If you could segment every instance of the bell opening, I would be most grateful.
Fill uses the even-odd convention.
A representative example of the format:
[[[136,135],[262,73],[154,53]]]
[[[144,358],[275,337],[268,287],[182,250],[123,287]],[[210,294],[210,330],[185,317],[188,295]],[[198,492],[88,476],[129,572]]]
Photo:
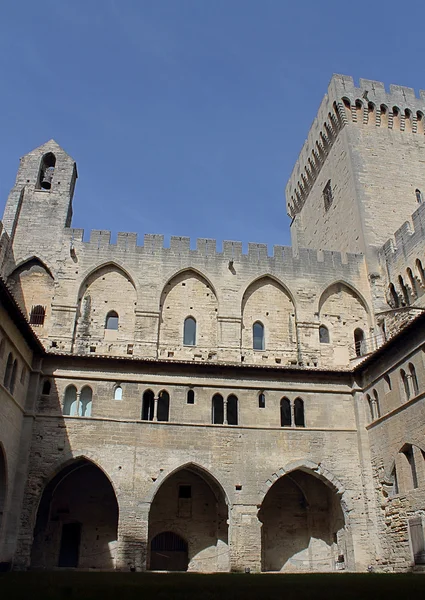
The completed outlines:
[[[50,181],[44,180],[41,183],[41,188],[46,190],[50,190],[51,189],[51,185]]]

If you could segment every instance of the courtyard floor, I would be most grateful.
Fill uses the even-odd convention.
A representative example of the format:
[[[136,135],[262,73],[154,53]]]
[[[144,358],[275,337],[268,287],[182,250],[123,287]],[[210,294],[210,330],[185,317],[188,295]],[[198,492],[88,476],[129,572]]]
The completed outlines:
[[[55,572],[17,572],[0,574],[0,598],[6,600],[120,600],[147,599],[164,600],[169,598],[175,600],[249,600],[253,599],[270,600],[302,600],[306,599],[325,600],[336,598],[345,600],[373,598],[374,600],[395,597],[408,600],[425,597],[425,574],[386,575],[382,574],[309,574],[291,575],[269,574],[213,574],[209,575],[178,573],[118,573],[57,571]]]

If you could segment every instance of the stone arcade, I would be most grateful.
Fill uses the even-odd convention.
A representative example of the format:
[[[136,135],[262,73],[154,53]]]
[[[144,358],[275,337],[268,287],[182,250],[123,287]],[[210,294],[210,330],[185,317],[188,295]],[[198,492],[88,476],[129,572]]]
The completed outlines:
[[[72,225],[72,200],[78,172],[74,161],[53,139],[23,157],[5,209],[0,240],[0,557],[2,568],[71,568],[116,570],[281,571],[408,571],[424,565],[425,471],[424,413],[425,381],[425,207],[422,202],[425,189],[425,94],[377,82],[334,75],[287,186],[287,209],[292,218],[292,247],[275,247],[270,257],[264,244],[250,244],[246,255],[240,242],[225,242],[219,250],[214,240],[200,239],[193,251],[187,238],[174,236],[166,249],[161,235],[146,235],[141,246],[134,233],[120,233],[114,245],[108,231],[92,231],[88,242]]]

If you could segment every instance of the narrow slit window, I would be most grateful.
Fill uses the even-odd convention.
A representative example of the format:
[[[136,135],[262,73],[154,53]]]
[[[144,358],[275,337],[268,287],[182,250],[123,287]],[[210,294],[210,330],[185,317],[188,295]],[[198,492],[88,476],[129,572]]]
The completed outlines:
[[[297,398],[294,402],[294,422],[296,427],[305,427],[304,401],[300,398]]]
[[[415,190],[416,199],[418,204],[422,204],[423,200],[422,192],[418,189]]]
[[[119,385],[118,384],[115,388],[114,393],[114,399],[117,400],[122,400],[122,393],[123,395],[122,387]]]
[[[212,399],[212,424],[224,424],[224,402],[223,397],[219,394],[215,394]]]
[[[291,410],[291,404],[289,399],[287,398],[282,398],[280,404],[281,422],[281,426],[283,427],[287,427],[292,425]]]
[[[42,392],[43,395],[49,395],[51,390],[51,384],[49,380],[45,380],[43,383]]]
[[[169,394],[166,390],[162,390],[158,395],[157,416],[157,421],[168,422],[169,420],[169,416],[170,398]]]
[[[193,389],[189,389],[187,393],[187,404],[194,404],[195,402],[195,393]]]
[[[265,395],[264,393],[260,393],[258,399],[259,408],[265,408],[266,404],[266,400]]]
[[[238,398],[233,394],[228,397],[227,402],[227,423],[230,425],[238,425]]]
[[[332,180],[328,180],[323,190],[323,195],[325,211],[328,211],[333,203],[333,195],[331,181]]]
[[[409,368],[410,378],[412,383],[412,387],[413,395],[416,396],[419,394],[419,388],[418,381],[416,373],[416,369],[412,363],[409,363],[408,368]]]
[[[192,317],[187,317],[184,322],[184,326],[183,343],[186,346],[196,346],[196,320]]]
[[[264,327],[262,323],[258,321],[253,324],[253,349],[256,350],[264,350],[265,346],[264,341]]]
[[[143,393],[142,409],[141,420],[153,421],[154,415],[154,395],[153,391],[148,390]]]
[[[365,342],[364,333],[362,329],[358,328],[354,331],[354,338],[355,352],[357,357],[362,357],[365,353]]]

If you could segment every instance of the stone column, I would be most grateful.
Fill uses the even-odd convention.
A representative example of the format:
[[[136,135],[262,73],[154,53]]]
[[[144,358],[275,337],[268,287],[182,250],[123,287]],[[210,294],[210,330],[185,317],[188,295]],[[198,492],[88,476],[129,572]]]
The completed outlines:
[[[227,425],[228,424],[227,413],[227,407],[228,401],[227,403],[227,398],[224,398],[223,403],[223,423]]]
[[[140,502],[133,498],[129,498],[120,501],[120,508],[118,530],[118,538],[116,554],[116,569],[123,571],[143,571],[147,569],[148,546],[148,526],[150,503]]]
[[[243,572],[247,569],[253,572],[261,572],[261,567],[262,541],[261,536],[261,529],[262,525],[257,516],[258,510],[257,505],[236,505],[231,508],[229,516],[229,542],[230,564],[230,571],[236,571]]]
[[[77,391],[76,396],[76,416],[80,416],[80,405],[81,391]]]
[[[157,416],[158,408],[158,400],[159,400],[158,396],[155,396],[154,399],[154,408],[153,421],[157,421],[158,420]]]

